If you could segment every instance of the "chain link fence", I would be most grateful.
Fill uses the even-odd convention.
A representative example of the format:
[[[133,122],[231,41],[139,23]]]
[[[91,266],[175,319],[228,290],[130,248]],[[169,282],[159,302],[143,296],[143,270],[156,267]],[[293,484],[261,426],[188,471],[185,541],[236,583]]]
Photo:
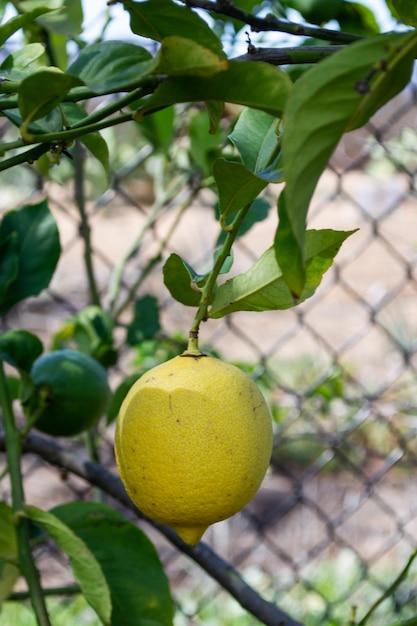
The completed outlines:
[[[417,463],[417,210],[416,175],[417,169],[416,94],[413,86],[383,109],[366,128],[344,137],[318,187],[310,212],[310,228],[359,229],[343,247],[313,298],[288,312],[241,313],[203,325],[201,342],[250,372],[268,398],[275,422],[275,444],[271,467],[258,494],[242,513],[209,529],[203,540],[233,564],[254,588],[308,626],[352,623],[363,616],[409,563],[406,577],[377,609],[368,623],[381,625],[417,614],[417,570],[410,559],[417,547],[417,487],[414,470]],[[146,154],[133,154],[114,175],[111,189],[95,200],[89,200],[89,181],[84,181],[88,196],[80,196],[77,184],[44,183],[60,232],[63,254],[50,290],[38,298],[25,301],[3,320],[3,329],[22,327],[40,335],[46,347],[66,317],[91,303],[85,269],[86,228],[90,228],[93,266],[100,294],[108,294],[117,267],[123,267],[119,294],[153,295],[160,301],[163,336],[186,334],[193,313],[171,300],[162,283],[161,265],[170,252],[178,252],[199,270],[208,262],[218,232],[213,210],[214,198],[208,191],[185,189],[160,211],[154,213],[149,182],[137,171]],[[257,623],[216,582],[145,523],[144,528],[156,544],[167,571],[178,607],[176,625]],[[46,508],[74,499],[84,500],[94,497],[93,488],[84,480],[57,470],[36,455],[25,455],[25,470],[27,501]],[[277,220],[274,211],[237,242],[234,271],[245,271],[268,245]],[[42,191],[38,178],[28,166],[6,176],[1,209],[8,209]],[[65,559],[50,546],[38,556],[45,581],[71,582]],[[135,369],[136,349],[126,349],[112,375],[115,383]],[[112,426],[102,435],[101,461],[113,471]],[[1,474],[0,497],[9,497],[8,477]],[[83,454],[75,442],[74,453]],[[129,307],[123,319],[129,321]]]

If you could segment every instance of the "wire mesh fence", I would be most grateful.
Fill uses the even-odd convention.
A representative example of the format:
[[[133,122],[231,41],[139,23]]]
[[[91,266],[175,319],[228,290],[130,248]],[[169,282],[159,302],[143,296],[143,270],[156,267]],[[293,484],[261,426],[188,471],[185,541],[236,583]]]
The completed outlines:
[[[360,619],[409,563],[406,577],[376,610],[369,623],[382,624],[417,614],[416,569],[410,559],[417,547],[417,489],[415,477],[417,458],[417,298],[416,94],[412,87],[383,109],[367,128],[347,136],[337,150],[316,191],[310,213],[309,227],[359,229],[345,244],[314,297],[292,310],[261,314],[241,313],[203,325],[202,343],[249,371],[269,400],[275,424],[275,442],[270,471],[257,495],[242,513],[209,529],[204,540],[237,568],[252,586],[306,625],[346,624]],[[155,211],[157,199],[151,198],[147,179],[136,173],[147,154],[134,152],[114,174],[111,188],[97,198],[84,180],[83,195],[76,184],[43,183],[60,230],[63,254],[50,289],[38,298],[25,301],[3,320],[3,328],[25,328],[40,335],[47,347],[66,317],[92,302],[86,267],[86,243],[91,235],[93,269],[100,295],[106,293],[104,307],[112,306],[112,285],[117,285],[122,322],[129,319],[130,294],[156,296],[162,310],[161,337],[180,345],[193,313],[173,301],[162,284],[161,265],[170,252],[178,252],[198,269],[206,265],[218,233],[211,192],[187,185],[159,210]],[[257,621],[231,600],[213,579],[146,524],[164,562],[178,607],[176,624],[252,624]],[[58,470],[37,455],[26,455],[24,469],[28,501],[46,508],[74,499],[93,499],[93,487],[82,479]],[[270,242],[274,211],[236,243],[235,272],[246,270]],[[21,168],[16,179],[5,178],[2,210],[43,191],[39,177],[29,168]],[[45,582],[71,582],[66,561],[50,546],[39,555]],[[114,384],[138,366],[138,348],[125,349],[112,373]],[[103,433],[100,453],[102,463],[113,471],[112,425]],[[7,475],[1,475],[0,494],[7,499],[9,490]],[[74,454],[83,454],[74,442]]]

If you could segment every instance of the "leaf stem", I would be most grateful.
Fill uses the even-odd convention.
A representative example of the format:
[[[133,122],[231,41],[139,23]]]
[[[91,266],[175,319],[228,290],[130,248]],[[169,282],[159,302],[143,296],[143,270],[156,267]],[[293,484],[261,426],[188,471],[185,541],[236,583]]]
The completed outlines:
[[[16,426],[12,404],[2,361],[0,359],[0,400],[3,416],[5,435],[7,443],[6,450],[11,487],[12,501],[12,507],[16,522],[16,532],[18,544],[19,562],[22,572],[27,582],[32,605],[37,619],[38,626],[51,626],[46,607],[38,571],[31,552],[29,540],[29,521],[22,516],[24,505],[24,491],[21,470],[21,462],[22,444],[20,434]]]
[[[217,279],[221,271],[223,265],[229,255],[241,225],[252,203],[249,203],[239,210],[233,222],[227,228],[227,235],[207,281],[203,287],[199,306],[189,332],[189,341],[187,350],[184,354],[199,354],[198,341],[199,330],[201,322],[206,321],[208,317],[208,309],[211,303]]]

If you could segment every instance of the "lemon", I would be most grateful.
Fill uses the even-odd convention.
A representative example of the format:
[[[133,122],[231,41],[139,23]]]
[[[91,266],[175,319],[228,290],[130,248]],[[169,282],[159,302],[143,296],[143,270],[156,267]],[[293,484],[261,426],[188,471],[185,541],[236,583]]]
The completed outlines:
[[[111,392],[108,384],[106,370],[93,358],[85,354],[69,349],[64,349],[45,354],[40,357],[34,362],[30,373],[34,386],[33,394],[26,403],[25,412],[29,419],[34,415],[38,416],[35,423],[35,427],[42,432],[56,436],[74,436],[94,426],[107,409],[110,399]]]
[[[187,544],[196,545],[209,525],[227,518],[242,509],[257,491],[268,467],[272,448],[272,428],[270,414],[264,398],[253,381],[241,370],[216,358],[203,355],[192,356],[185,353],[151,369],[133,385],[122,404],[117,422],[115,442],[116,458],[121,478],[132,501],[147,516],[174,529]]]

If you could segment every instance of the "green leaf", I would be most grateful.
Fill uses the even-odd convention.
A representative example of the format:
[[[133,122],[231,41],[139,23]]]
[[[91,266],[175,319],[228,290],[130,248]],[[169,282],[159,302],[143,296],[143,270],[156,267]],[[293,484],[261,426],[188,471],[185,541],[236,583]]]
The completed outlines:
[[[1,303],[6,296],[8,290],[11,284],[16,278],[18,274],[19,263],[18,244],[18,239],[17,234],[12,232],[7,237],[3,238],[1,235],[1,225],[0,227],[0,309],[1,307]]]
[[[197,274],[179,255],[172,253],[168,258],[163,267],[163,275],[164,283],[170,292],[173,298],[179,302],[187,306],[198,306],[200,302],[201,296],[196,285],[194,288],[190,285],[195,284]]]
[[[58,9],[51,14],[38,20],[39,24],[52,33],[60,35],[65,35],[68,39],[78,35],[82,32],[83,14],[81,0],[49,0],[48,3],[51,9]],[[18,7],[25,11],[32,10],[45,4],[45,0],[22,0]]]
[[[144,118],[140,124],[140,131],[143,135],[152,145],[157,150],[167,152],[174,136],[174,128],[175,114],[174,107],[167,107]]]
[[[229,138],[239,152],[244,164],[248,169],[259,177],[272,182],[282,182],[281,154],[281,140],[278,128],[280,120],[266,112],[254,109],[246,108],[240,115]]]
[[[50,535],[64,553],[68,555],[73,573],[87,601],[96,612],[106,626],[113,626],[110,618],[112,609],[110,591],[101,566],[96,557],[82,539],[77,534],[55,515],[41,510],[33,506],[25,505],[24,510],[27,517],[40,526]],[[113,540],[109,539],[110,545]]]
[[[130,0],[124,0],[123,5],[130,15],[130,27],[135,34],[161,42],[164,38],[174,35],[196,41],[202,46],[219,55],[223,55],[221,42],[207,23],[188,7],[177,4],[168,0],[154,0],[142,2],[134,2]]]
[[[114,325],[112,318],[98,306],[94,305],[90,305],[78,312],[77,314],[66,319],[62,327],[53,337],[52,350],[59,350],[67,348],[76,349],[90,356],[100,362],[105,368],[115,364],[117,360],[117,352],[114,347],[114,339],[113,335]]]
[[[398,15],[400,20],[405,24],[417,27],[417,6],[415,2],[410,2],[410,0],[392,0],[392,3]]]
[[[19,577],[20,573],[18,565],[18,549],[16,533],[16,529],[13,518],[13,510],[4,502],[0,502],[0,608],[3,601],[7,599],[13,589],[16,582]]]
[[[214,134],[209,134],[209,122],[207,114],[203,111],[198,112],[198,113],[191,115],[189,119],[188,134],[190,141],[190,154],[193,161],[201,170],[206,177],[212,174],[214,161],[221,155],[221,147],[224,142],[224,133],[220,127]]]
[[[92,133],[82,136],[80,140],[97,160],[103,168],[106,178],[107,183],[111,182],[110,181],[110,170],[109,151],[108,146],[106,141],[100,133],[96,132],[97,133]]]
[[[281,270],[277,262],[274,247],[269,248],[247,272],[230,279],[218,288],[212,303],[209,313],[209,318],[219,318],[236,311],[261,311],[287,309],[305,300],[313,295],[320,283],[323,275],[330,266],[342,243],[355,231],[311,230],[306,232],[305,249],[307,276],[305,286],[299,299],[296,303],[285,281]]]
[[[216,161],[213,168],[213,172],[218,190],[219,206],[221,221],[224,224],[227,217],[234,214],[248,204],[250,204],[267,185],[267,181],[259,178],[253,174],[241,163],[229,161],[219,157]]]
[[[70,65],[66,71],[68,75],[76,76],[93,91],[98,94],[126,89],[138,83],[140,78],[150,73],[155,65],[155,61],[151,54],[142,47],[126,42],[111,40],[92,44],[82,49],[75,61]]]
[[[0,242],[6,240],[13,235],[15,239],[17,258],[17,273],[9,282],[5,291],[0,296],[0,315],[5,313],[26,297],[37,295],[49,285],[59,259],[60,253],[59,235],[55,220],[48,208],[46,199],[36,204],[27,205],[18,210],[11,211],[5,214],[0,224]]]
[[[110,589],[113,608],[111,618],[111,626],[173,626],[173,604],[170,594],[167,579],[155,549],[143,532],[113,509],[104,505],[85,502],[74,502],[53,508],[53,513],[68,526],[84,541],[100,563]]]
[[[243,222],[238,231],[237,237],[241,237],[249,231],[255,224],[264,220],[268,217],[272,205],[262,197],[257,197],[253,202],[248,212],[245,217]],[[227,235],[226,231],[222,230],[215,245],[219,245],[223,243]],[[216,217],[219,217],[219,213],[217,209],[216,213]]]
[[[33,363],[43,352],[43,345],[39,338],[33,334],[25,330],[11,330],[0,334],[0,359],[8,363],[19,370],[29,372]]]
[[[287,263],[294,269],[288,277],[290,289],[297,297],[302,292],[305,276],[305,269],[303,255],[303,243],[307,210],[316,184],[340,138],[346,132],[362,125],[384,104],[404,87],[410,79],[413,60],[417,50],[417,33],[390,33],[357,42],[327,58],[306,72],[295,84],[286,106],[282,142],[284,177],[287,183],[284,193],[286,201],[281,203],[280,220],[276,241],[278,261],[283,268],[284,258],[292,249],[292,257],[287,259]]]
[[[134,308],[134,319],[129,325],[127,331],[127,343],[132,346],[136,345],[147,339],[152,339],[161,328],[159,317],[159,304],[156,297],[149,295],[145,295],[135,301]]]
[[[346,32],[358,34],[367,37],[373,36],[381,32],[375,16],[372,10],[366,6],[357,2],[344,1],[337,17],[341,30]]]
[[[49,8],[45,6],[40,7],[26,13],[14,17],[4,24],[0,26],[0,45],[2,45],[15,33],[19,30],[32,23],[36,19],[41,16],[54,10],[53,8]]]
[[[132,386],[138,379],[141,375],[141,373],[136,373],[138,374],[133,374],[125,378],[119,385],[114,392],[112,396],[111,402],[107,414],[107,426],[114,421],[118,414],[122,403],[127,394]]]
[[[231,102],[263,110],[277,116],[281,115],[292,86],[291,80],[286,73],[266,63],[261,62],[237,61],[231,60],[228,69],[209,77],[185,76],[170,77],[162,83],[138,110],[137,115],[138,122],[146,114],[154,110],[177,103],[214,101]]]
[[[39,43],[31,43],[23,46],[6,57],[0,66],[2,76],[4,70],[8,71],[25,69],[45,53],[45,49],[43,45]]]
[[[76,77],[62,72],[57,68],[49,67],[37,71],[22,80],[18,92],[18,105],[23,122],[26,127],[31,122],[44,117],[58,105],[72,88],[83,83]]]
[[[192,40],[177,36],[171,36],[163,39],[157,58],[157,64],[154,70],[154,73],[170,76],[210,76],[226,70],[229,64],[227,60],[196,42]]]
[[[43,117],[30,123],[25,130],[33,135],[45,133],[54,133],[64,131],[64,120],[63,111],[64,105],[55,108]],[[24,121],[18,109],[10,109],[3,111],[3,115],[9,119],[14,125],[20,128]]]

